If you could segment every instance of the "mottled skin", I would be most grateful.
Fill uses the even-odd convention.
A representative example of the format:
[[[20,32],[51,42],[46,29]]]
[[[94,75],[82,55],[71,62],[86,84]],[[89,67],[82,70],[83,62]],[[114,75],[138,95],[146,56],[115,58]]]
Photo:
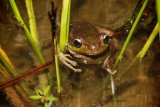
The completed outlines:
[[[98,64],[102,63],[104,65],[102,66],[107,68],[111,66],[109,63],[110,58],[114,52],[116,43],[116,40],[112,38],[114,34],[112,31],[104,29],[105,28],[98,27],[89,23],[84,21],[85,22],[78,22],[71,24],[70,29],[69,43],[67,44],[67,48],[74,61],[76,61],[76,63],[94,64]],[[77,47],[75,44],[75,40],[80,42],[81,44],[82,45]],[[69,65],[75,66],[77,65],[70,64]],[[66,63],[65,65],[67,66]],[[71,69],[73,70],[72,67]],[[67,60],[66,62],[68,62]],[[60,59],[61,61],[61,58]]]

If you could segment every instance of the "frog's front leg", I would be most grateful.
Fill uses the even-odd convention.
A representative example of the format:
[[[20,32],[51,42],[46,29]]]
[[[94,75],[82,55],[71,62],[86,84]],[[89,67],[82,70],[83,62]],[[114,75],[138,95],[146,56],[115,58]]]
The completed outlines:
[[[111,55],[108,55],[106,59],[105,59],[103,63],[103,67],[106,71],[107,69],[107,71],[110,75],[114,75],[117,71],[117,70],[112,71],[112,67],[111,69],[112,65],[111,58]]]
[[[69,54],[65,54],[61,52],[60,51],[58,48],[58,56],[61,63],[62,61],[62,65],[63,64],[69,68],[76,72],[80,72],[83,70],[81,69],[77,69],[73,67],[77,66],[77,62],[70,59],[68,57],[72,58]]]

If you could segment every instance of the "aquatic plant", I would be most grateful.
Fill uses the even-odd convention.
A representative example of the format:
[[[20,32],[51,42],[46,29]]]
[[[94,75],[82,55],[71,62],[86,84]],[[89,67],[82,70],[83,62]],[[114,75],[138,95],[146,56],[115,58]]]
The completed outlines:
[[[158,22],[155,27],[149,37],[142,49],[140,50],[136,56],[129,65],[127,69],[127,70],[130,69],[133,65],[134,64],[145,56],[146,53],[153,42],[158,33],[158,26],[159,28],[158,24]]]
[[[126,40],[125,41],[123,46],[118,56],[114,65],[112,69],[112,72],[114,72],[117,66],[122,59],[123,57],[123,55],[128,44],[135,30],[137,25],[141,18],[142,14],[146,7],[148,3],[148,0],[145,0],[142,7],[139,12],[136,18],[130,31],[128,35]],[[114,94],[115,90],[114,81],[112,74],[110,77],[111,81],[112,94],[113,96],[116,94]],[[117,105],[115,97],[114,97],[113,98],[113,102],[115,107],[117,106]],[[109,79],[108,75],[105,80],[106,81],[108,81],[108,77]]]
[[[64,53],[65,53],[66,49],[66,45],[68,42],[69,29],[70,23],[70,10],[71,0],[63,0],[63,5],[61,18],[61,22],[60,35],[60,45],[59,43],[60,51]]]
[[[148,0],[145,0],[142,7],[139,12],[136,18],[130,31],[127,37],[127,39],[126,39],[124,44],[121,50],[119,55],[118,56],[114,65],[113,69],[114,71],[116,67],[121,60],[122,60],[123,56],[123,55],[128,44],[133,34],[138,23],[141,18],[142,14],[146,7],[148,3]]]
[[[153,41],[158,33],[158,24],[156,24],[153,30],[145,44],[143,48],[142,48],[131,62],[124,72],[121,72],[120,76],[118,76],[118,81],[122,80],[125,75],[126,74],[130,72],[130,70],[129,69],[136,63],[143,58],[151,45],[152,45]],[[118,56],[114,65],[112,69],[112,73],[114,71],[122,59],[123,57],[123,55],[128,44],[135,30],[138,23],[141,18],[143,12],[149,1],[147,0],[145,0],[142,7],[137,16],[130,31],[124,44],[120,52],[119,56]],[[105,79],[100,87],[101,88],[97,91],[96,95],[98,95],[99,92],[99,95],[102,91],[103,90],[105,89],[106,85],[111,83],[111,84],[113,85],[112,83],[115,80],[111,80],[111,82],[110,81],[110,77],[108,74]],[[113,102],[115,107],[117,106],[115,97],[113,97]],[[113,91],[114,86],[113,86],[112,87],[112,93]]]
[[[34,40],[36,44],[38,44],[39,47],[39,44],[37,31],[35,18],[34,13],[33,7],[32,0],[25,0],[27,11],[29,19],[29,24],[30,32],[32,36],[32,37]]]
[[[57,90],[59,94],[61,92],[61,88],[60,75],[60,70],[59,66],[58,53],[57,44],[57,40],[55,36],[54,38],[54,45],[55,55],[54,53],[55,59],[55,66],[56,70],[57,84]]]
[[[55,96],[49,94],[49,92],[51,88],[51,86],[49,85],[44,89],[46,90],[42,91],[39,89],[35,89],[36,93],[36,95],[33,95],[28,98],[30,98],[34,100],[40,100],[40,101],[44,106],[45,107],[49,107],[49,103],[50,101],[54,101],[58,100],[58,99],[54,97]]]
[[[1,60],[4,65],[8,70],[14,77],[17,76],[17,72],[16,72],[15,68],[8,57],[4,50],[0,47],[0,62]],[[27,94],[29,94],[27,89],[24,83],[22,81],[21,85]],[[8,77],[9,76],[6,76],[10,74],[8,73],[5,75],[4,76],[4,77]],[[2,74],[4,74],[3,72],[2,70]]]
[[[158,22],[155,26],[148,39],[143,47],[138,53],[129,65],[126,69],[127,72],[135,63],[143,58],[146,54],[146,53],[151,45],[152,45],[153,42],[158,33],[158,31],[160,31],[159,23],[159,19],[157,18],[158,20]],[[160,10],[160,8],[157,7],[157,16],[158,18],[159,17],[159,13],[158,13]],[[145,0],[144,4],[143,5],[147,2],[149,1],[147,0]],[[158,6],[158,2],[160,1],[157,1],[156,4],[156,6]]]
[[[13,11],[18,22],[21,27],[25,30],[26,36],[30,43],[40,63],[44,64],[45,62],[45,61],[42,55],[39,44],[36,32],[37,32],[35,25],[36,25],[35,23],[34,14],[32,5],[32,1],[30,0],[26,0],[27,9],[29,14],[30,22],[29,20],[30,24],[30,30],[28,29],[21,16],[18,9],[16,4],[14,0],[9,0],[10,3]],[[43,80],[48,80],[46,76],[47,75],[39,74],[41,75],[39,79],[40,79],[39,81],[41,81],[41,79]],[[46,87],[48,85],[46,84],[41,84],[41,87],[42,89]]]
[[[21,76],[17,76],[19,77],[13,79],[13,82],[12,80],[6,83],[8,84],[5,86],[3,85],[5,84],[2,84],[3,88],[10,85],[11,84],[12,84],[21,80],[27,77],[28,76],[29,76],[35,73],[47,68],[52,62],[49,62],[45,64],[32,70],[27,73],[25,73]],[[32,42],[30,42],[34,44],[32,45],[35,45],[33,41],[34,41],[34,40],[31,35],[28,29],[24,23],[24,22],[21,16],[20,15],[20,14],[16,5],[14,1],[14,0],[13,1],[11,0],[10,2],[13,8],[13,10],[15,13],[17,19],[21,26],[25,28],[23,29],[26,29],[26,34],[30,35],[29,36],[28,40],[29,39],[30,41],[30,38]],[[57,74],[57,79],[58,77],[57,82],[59,84],[60,84],[60,77],[58,72]],[[60,85],[57,86],[60,88],[58,88],[58,92],[60,92],[61,88]],[[57,43],[56,39],[55,38],[54,43],[54,45],[57,46],[56,42]],[[58,64],[56,62],[56,65],[58,69],[60,68],[57,66]],[[55,48],[56,53],[57,52],[57,48]],[[59,56],[56,56],[57,58],[54,59],[58,59],[58,57]],[[65,35],[62,36],[62,37],[63,38]],[[70,22],[65,22],[68,23]],[[67,21],[69,21],[68,19]],[[32,22],[34,23],[36,22]],[[32,24],[34,25],[36,24]],[[34,27],[33,29],[35,29]],[[69,20],[69,17],[68,18]],[[57,61],[58,63],[58,60]],[[44,67],[45,66],[47,67]]]
[[[157,13],[158,25],[160,25],[160,0],[156,0],[156,7]],[[159,41],[160,39],[160,26],[158,27],[159,31]]]
[[[22,106],[24,107],[26,103],[27,102],[29,101],[28,96],[30,94],[24,82],[23,81],[19,84],[21,85],[15,85],[14,88],[12,87],[5,88],[4,91],[6,93],[7,97],[8,98],[10,103],[15,106]],[[4,51],[0,46],[0,62],[1,60],[0,67],[0,71],[1,73],[4,77],[3,79],[1,77],[1,83],[5,77],[5,80],[6,79],[10,79],[13,76],[17,76],[17,73],[14,66],[13,65]],[[3,84],[4,87],[1,87],[0,85],[0,88],[3,88],[7,86],[8,85],[12,85],[10,84]],[[35,105],[32,101],[30,104],[31,105]],[[21,96],[18,95],[21,94]],[[22,98],[23,96],[23,100]]]
[[[62,8],[61,19],[60,34],[60,41],[58,45],[57,42],[57,36],[55,30],[56,32],[56,26],[55,28],[56,24],[55,25],[56,21],[56,8],[55,10],[53,2],[52,4],[52,9],[50,14],[49,12],[49,16],[52,26],[52,42],[55,42],[53,43],[54,45],[54,51],[53,55],[54,53],[55,65],[56,71],[57,83],[58,87],[57,88],[59,94],[61,91],[60,75],[59,60],[58,55],[58,51],[60,51],[64,53],[65,53],[66,49],[66,45],[68,42],[69,29],[70,21],[70,8],[71,0],[63,0],[63,4]]]
[[[37,44],[38,39],[37,41],[36,38],[37,37],[33,37],[30,32],[30,31],[27,27],[22,18],[20,14],[16,4],[14,0],[9,0],[13,11],[18,22],[23,29],[24,27],[25,33],[26,31],[26,36],[34,50],[38,58],[41,63],[45,63],[45,62],[40,50],[39,44]],[[29,25],[32,26],[32,24]]]

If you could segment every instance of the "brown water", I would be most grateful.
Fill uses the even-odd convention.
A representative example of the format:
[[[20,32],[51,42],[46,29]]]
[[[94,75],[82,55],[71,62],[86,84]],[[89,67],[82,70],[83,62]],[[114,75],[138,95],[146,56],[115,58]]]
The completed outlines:
[[[74,73],[65,68],[62,69],[62,75],[61,73],[63,90],[61,98],[61,101],[57,103],[57,107],[155,107],[159,107],[159,87],[158,83],[159,79],[159,51],[159,43],[155,43],[148,52],[146,56],[141,60],[133,67],[130,70],[126,71],[126,68],[133,59],[138,52],[143,46],[147,39],[149,34],[141,31],[143,33],[136,33],[133,38],[130,42],[125,53],[124,57],[120,63],[117,69],[118,73],[114,75],[114,79],[116,90],[115,101],[118,106],[115,106],[112,97],[110,81],[109,78],[106,84],[104,78],[109,75],[101,69],[98,65],[90,66],[81,66],[85,70],[81,73]],[[117,29],[123,25],[130,18],[138,0],[126,0],[122,1],[116,0],[110,0],[102,1],[98,0],[90,2],[90,0],[74,0],[72,3],[72,13],[71,20],[86,20],[92,23],[108,28],[113,29]],[[13,15],[11,10],[4,9],[5,12],[0,11],[2,13],[8,18],[9,22],[0,17],[0,44],[7,54],[18,72],[21,73],[27,70],[32,68],[33,64],[33,60],[30,54],[33,54],[32,50],[25,37],[24,31],[18,25],[14,19]],[[49,22],[47,13],[50,9],[50,0],[41,0],[41,2],[34,0],[33,3],[36,17],[37,21],[37,25],[39,37],[40,42],[43,48],[43,54],[45,57],[46,61],[52,59],[50,42],[51,40],[50,22]],[[38,84],[37,77],[38,73],[35,77],[35,75],[24,80],[33,94],[35,93],[33,89]],[[26,13],[25,6],[23,2],[17,0],[17,4],[21,11],[21,13],[27,23],[28,18]],[[117,37],[118,42],[117,55],[123,45],[126,36],[121,37]],[[123,76],[124,72],[129,72]],[[3,101],[0,105],[3,107]]]

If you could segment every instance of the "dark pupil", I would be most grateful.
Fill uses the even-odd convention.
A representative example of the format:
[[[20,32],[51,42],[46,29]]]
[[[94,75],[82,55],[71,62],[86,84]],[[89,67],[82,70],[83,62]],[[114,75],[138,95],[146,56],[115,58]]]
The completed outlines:
[[[82,43],[80,39],[75,39],[74,42],[74,46],[78,48],[80,48],[82,45]]]
[[[103,39],[104,44],[108,44],[109,38],[108,34],[107,36],[106,34]]]

